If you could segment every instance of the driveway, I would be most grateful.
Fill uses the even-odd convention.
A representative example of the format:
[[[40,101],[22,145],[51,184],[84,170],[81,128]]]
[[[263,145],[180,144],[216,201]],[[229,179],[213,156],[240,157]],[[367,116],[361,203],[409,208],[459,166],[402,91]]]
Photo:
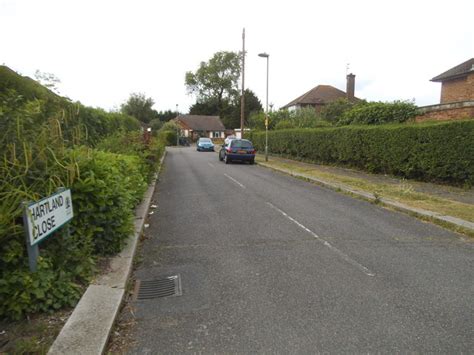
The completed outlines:
[[[175,275],[181,276],[182,296],[133,301],[129,302],[136,320],[128,353],[259,353],[370,352],[437,352],[448,353],[471,352],[473,348],[473,244],[458,235],[408,216],[257,166],[221,163],[214,153],[200,153],[191,148],[170,148],[155,196],[158,209],[151,217],[141,252],[142,261],[134,272],[134,278],[145,281]]]

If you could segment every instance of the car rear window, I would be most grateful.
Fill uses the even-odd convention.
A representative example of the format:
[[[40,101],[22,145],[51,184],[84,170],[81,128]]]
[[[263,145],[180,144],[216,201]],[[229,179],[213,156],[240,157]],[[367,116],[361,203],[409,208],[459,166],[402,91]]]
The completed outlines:
[[[200,142],[205,143],[209,143],[212,141],[208,138],[200,138]]]
[[[252,148],[252,144],[250,141],[244,140],[235,140],[231,142],[231,147],[236,148]]]

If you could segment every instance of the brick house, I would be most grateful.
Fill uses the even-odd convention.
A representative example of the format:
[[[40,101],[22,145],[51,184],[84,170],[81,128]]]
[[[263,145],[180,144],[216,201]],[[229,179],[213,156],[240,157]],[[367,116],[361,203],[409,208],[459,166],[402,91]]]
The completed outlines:
[[[225,138],[225,132],[226,130],[222,122],[218,116],[192,115],[180,115],[174,119],[176,123],[180,126],[181,130],[181,134],[185,137],[189,137],[193,140],[197,140],[199,137],[218,138]]]
[[[350,101],[361,101],[354,96],[355,90],[355,75],[351,73],[352,74],[347,75],[347,81],[346,92],[345,92],[330,85],[319,85],[310,90],[292,101],[281,108],[283,109],[294,110],[309,107],[314,107],[317,112],[320,112],[323,107],[328,104],[342,98],[346,98]]]
[[[431,79],[432,82],[441,82],[441,95],[440,104],[474,100],[474,58],[471,59],[461,64],[456,66],[441,74]]]
[[[435,120],[452,120],[459,119],[474,118],[474,57],[467,61],[456,66],[446,71],[431,79],[432,82],[441,82],[441,93],[440,104],[422,107],[419,108],[419,116],[416,117],[416,121]]]

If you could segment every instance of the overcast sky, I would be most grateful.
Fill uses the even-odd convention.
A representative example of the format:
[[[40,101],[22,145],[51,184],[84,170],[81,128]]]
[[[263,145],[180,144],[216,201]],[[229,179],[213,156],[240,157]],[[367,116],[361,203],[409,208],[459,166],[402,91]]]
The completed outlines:
[[[356,96],[372,101],[415,100],[419,106],[439,103],[440,84],[428,81],[433,77],[474,56],[474,0],[428,1],[405,0],[351,1],[335,0],[327,1],[277,0],[269,1],[183,0],[179,1],[143,0],[112,1],[98,0],[0,0],[0,62],[22,74],[33,77],[36,69],[54,74],[61,80],[60,93],[88,105],[111,109],[118,107],[133,92],[142,92],[154,99],[156,110],[174,109],[178,103],[180,112],[185,112],[196,99],[187,95],[184,83],[185,72],[197,69],[201,61],[208,61],[216,51],[240,51],[242,46],[242,28],[246,28],[246,87],[254,91],[264,105],[265,95],[266,61],[257,54],[264,51],[270,54],[270,73],[269,100],[277,109],[319,84],[329,84],[345,91],[346,64],[350,62],[350,72],[356,73]]]

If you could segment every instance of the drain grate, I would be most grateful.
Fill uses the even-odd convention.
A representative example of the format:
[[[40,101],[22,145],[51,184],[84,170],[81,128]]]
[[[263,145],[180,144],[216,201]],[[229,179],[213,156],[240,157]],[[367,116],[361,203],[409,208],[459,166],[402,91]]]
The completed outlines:
[[[135,285],[134,300],[141,300],[174,296],[182,296],[180,275],[175,275],[164,278],[153,280],[137,280]]]

